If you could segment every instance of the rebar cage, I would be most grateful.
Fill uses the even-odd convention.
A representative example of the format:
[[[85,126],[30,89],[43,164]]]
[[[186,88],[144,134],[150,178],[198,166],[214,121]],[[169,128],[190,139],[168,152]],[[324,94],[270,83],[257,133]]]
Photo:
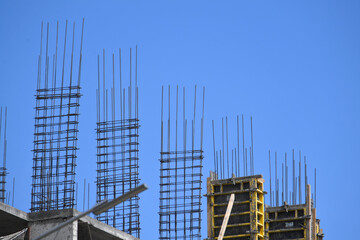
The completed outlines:
[[[169,85],[168,96],[168,108],[167,133],[164,135],[164,121],[163,117],[164,109],[164,88],[162,88],[161,121],[161,140],[160,163],[160,195],[159,218],[159,239],[201,239],[201,196],[203,149],[202,151],[203,141],[204,103],[205,90],[203,87],[203,99],[200,131],[196,130],[195,118],[196,114],[196,85],[195,90],[193,119],[191,121],[191,127],[187,128],[187,123],[185,107],[186,103],[185,88],[183,88],[183,99],[182,134],[178,134],[179,116],[179,90],[177,86],[176,91],[176,108],[171,108],[170,99],[170,87]],[[173,125],[170,116],[172,111],[177,114]],[[190,130],[191,134],[187,135],[188,129]],[[175,128],[171,130],[170,124]],[[189,140],[186,139],[189,135]]]
[[[201,239],[201,194],[202,172],[202,166],[203,152],[200,150],[188,151],[166,152],[161,152],[160,187],[160,239]]]
[[[139,186],[139,139],[138,98],[137,73],[137,48],[136,46],[135,61],[135,86],[133,86],[132,79],[132,50],[130,47],[130,69],[129,73],[130,83],[129,87],[123,87],[121,65],[121,49],[119,49],[119,85],[115,78],[115,55],[112,53],[112,87],[109,95],[106,87],[105,68],[105,50],[103,50],[103,80],[101,85],[100,76],[100,56],[98,56],[98,72],[97,107],[97,178],[96,182],[97,188],[97,202],[118,197]],[[137,195],[97,216],[97,219],[134,236],[140,238],[139,196]],[[117,93],[115,89],[119,89]]]
[[[33,165],[31,200],[31,212],[70,208],[74,208],[75,196],[75,172],[77,153],[77,142],[79,110],[81,66],[82,52],[82,45],[84,20],[82,24],[81,42],[79,63],[78,78],[75,82],[73,78],[73,60],[74,50],[75,22],[73,26],[73,33],[70,72],[69,80],[65,82],[65,76],[64,76],[67,30],[68,22],[66,21],[65,31],[64,50],[61,80],[57,79],[57,62],[59,23],[57,23],[56,42],[56,52],[52,57],[52,63],[50,63],[48,52],[49,45],[48,41],[49,37],[49,22],[47,25],[45,67],[45,73],[43,78],[41,73],[42,65],[42,53],[43,23],[41,26],[41,43],[38,67],[38,75],[36,96]]]
[[[105,199],[112,199],[124,194],[133,189],[139,185],[139,180],[138,163],[139,159],[138,154],[138,137],[139,121],[136,119],[127,119],[129,120],[101,122],[97,124],[97,139],[98,143],[97,150],[97,201],[101,201]],[[131,234],[139,235],[139,197],[135,196],[118,205],[118,206],[107,211],[98,216],[97,219]]]

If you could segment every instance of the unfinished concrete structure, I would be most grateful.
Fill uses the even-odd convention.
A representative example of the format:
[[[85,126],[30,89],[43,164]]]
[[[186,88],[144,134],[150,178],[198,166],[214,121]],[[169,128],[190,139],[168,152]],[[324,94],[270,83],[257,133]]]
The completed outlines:
[[[316,210],[313,199],[311,197],[311,189],[310,184],[307,185],[305,195],[306,199],[304,204],[300,204],[288,205],[285,201],[282,206],[278,206],[272,207],[264,204],[264,180],[261,175],[250,176],[237,178],[234,174],[232,178],[226,179],[217,179],[217,174],[210,171],[210,176],[207,180],[207,207],[208,239],[255,240],[263,239],[274,240],[287,240],[291,239],[302,240],[321,240],[325,237],[323,231],[320,227],[320,220],[316,218]],[[234,195],[234,200],[231,200],[231,195]]]
[[[321,228],[320,230],[320,220],[316,218],[316,209],[313,204],[313,201],[310,197],[310,185],[307,185],[306,198],[306,204],[288,205],[285,201],[282,206],[274,207],[266,206],[266,230],[265,230],[267,239],[272,240],[292,239],[307,240],[321,240],[325,237]]]
[[[234,174],[232,178],[224,179],[217,179],[217,175],[213,172],[210,172],[210,176],[207,180],[207,203],[208,239],[218,239],[245,240],[249,239],[254,240],[261,240],[265,239],[265,231],[264,220],[265,216],[264,201],[264,180],[261,175],[257,175],[244,177],[235,177]],[[234,202],[232,207],[229,212],[226,211],[230,197],[234,193]],[[225,231],[221,231],[222,227]]]
[[[30,213],[24,212],[8,205],[0,202],[0,237],[8,236],[8,239],[33,239],[39,236],[48,230],[76,215],[81,214],[76,209],[54,210]],[[85,216],[54,233],[43,239],[50,240],[61,240],[65,239],[80,240],[137,240],[139,239],[88,216]]]

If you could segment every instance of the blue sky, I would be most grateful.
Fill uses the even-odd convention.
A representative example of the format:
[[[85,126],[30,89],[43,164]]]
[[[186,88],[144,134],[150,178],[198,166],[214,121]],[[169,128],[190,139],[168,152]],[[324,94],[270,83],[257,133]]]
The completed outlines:
[[[94,183],[96,174],[95,109],[95,90],[97,82],[97,55],[105,48],[108,53],[117,51],[119,47],[126,49],[139,45],[139,70],[141,135],[140,140],[140,174],[142,181],[148,184],[151,189],[141,195],[141,223],[143,239],[158,239],[158,211],[160,131],[161,85],[184,86],[191,91],[195,84],[206,87],[204,142],[204,180],[213,165],[211,119],[220,124],[221,117],[229,116],[234,127],[236,115],[253,116],[254,126],[254,143],[255,173],[262,173],[268,181],[268,150],[276,151],[282,156],[286,151],[289,155],[292,149],[301,150],[307,157],[311,169],[318,169],[317,215],[328,239],[349,239],[355,237],[357,226],[357,216],[360,212],[358,204],[359,192],[355,189],[358,179],[360,148],[360,31],[360,1],[354,1],[180,1],[15,1],[1,0],[0,7],[0,106],[8,106],[8,162],[10,189],[13,177],[16,177],[15,206],[27,212],[30,206],[34,112],[37,69],[37,57],[39,53],[41,21],[50,22],[50,29],[55,29],[57,20],[63,28],[66,19],[80,26],[83,17],[85,20],[82,78],[82,91],[77,176],[80,190],[84,178]],[[203,238],[206,233],[206,224],[203,220]],[[343,205],[350,198],[354,204]],[[93,194],[90,202],[96,202]]]

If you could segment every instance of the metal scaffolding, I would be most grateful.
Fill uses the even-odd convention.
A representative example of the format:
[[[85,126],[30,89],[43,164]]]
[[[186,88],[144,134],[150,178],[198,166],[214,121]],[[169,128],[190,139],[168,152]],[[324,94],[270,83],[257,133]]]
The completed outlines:
[[[7,108],[5,108],[5,112],[4,121],[3,120],[3,109],[1,106],[0,113],[0,147],[2,142],[3,144],[3,148],[1,152],[1,148],[0,151],[1,154],[2,151],[2,156],[3,162],[2,166],[0,166],[0,202],[6,203],[5,202],[6,198],[7,200],[6,193],[6,177],[7,173],[6,162],[7,138],[6,134],[7,124]],[[3,141],[2,139],[2,122],[4,122],[4,130]]]
[[[73,25],[73,31],[70,61],[70,67],[66,62],[68,21],[66,21],[64,37],[64,45],[62,63],[62,67],[59,80],[57,67],[59,38],[59,24],[57,21],[56,34],[55,54],[49,57],[49,23],[47,23],[45,50],[45,63],[42,62],[43,48],[43,22],[41,25],[41,35],[40,54],[38,60],[38,69],[36,99],[33,162],[32,188],[31,195],[31,212],[44,211],[58,209],[74,208],[75,190],[75,171],[76,161],[78,125],[80,90],[82,51],[84,19],[82,23],[79,62],[76,82],[74,75],[76,76],[74,62],[75,22]],[[65,77],[65,73],[70,74]],[[45,71],[41,71],[44,67]]]
[[[196,113],[196,85],[195,87],[194,110],[193,120],[191,122],[191,146],[188,148],[187,134],[188,130],[187,125],[187,120],[185,114],[185,87],[183,90],[183,117],[182,121],[183,129],[183,134],[178,134],[179,100],[178,86],[176,89],[176,106],[175,135],[170,136],[171,130],[170,126],[171,122],[170,114],[171,110],[170,99],[170,87],[169,85],[168,98],[168,108],[167,135],[164,137],[164,122],[163,118],[164,108],[164,88],[162,88],[161,123],[160,181],[160,196],[159,219],[159,239],[201,239],[201,188],[202,178],[203,140],[204,108],[204,100],[205,88],[203,88],[203,95],[202,114],[200,127],[201,131],[196,131],[195,119]],[[197,133],[200,145],[196,144],[197,140],[195,132]],[[167,149],[164,149],[165,139],[167,143]],[[169,143],[173,143],[173,146]]]
[[[106,87],[105,66],[105,49],[103,52],[102,84],[100,75],[100,56],[98,56],[98,88],[96,93],[97,117],[97,126],[96,130],[97,136],[97,203],[105,199],[113,199],[135,188],[139,185],[139,141],[138,101],[137,66],[137,48],[136,46],[135,61],[135,86],[133,86],[132,77],[132,50],[130,47],[130,56],[129,73],[130,83],[127,89],[123,87],[122,76],[121,49],[119,49],[119,82],[115,80],[115,55],[112,53],[112,84],[110,95]],[[139,196],[137,195],[98,216],[97,219],[134,236],[140,238],[139,200]],[[115,89],[119,89],[117,93]]]

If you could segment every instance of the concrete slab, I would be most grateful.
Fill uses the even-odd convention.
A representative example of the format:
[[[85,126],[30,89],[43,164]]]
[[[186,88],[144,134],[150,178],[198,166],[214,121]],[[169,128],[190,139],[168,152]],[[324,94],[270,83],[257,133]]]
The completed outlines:
[[[29,227],[28,234],[31,239],[40,235],[59,224],[81,213],[75,209],[55,210],[30,213],[24,212],[6,204],[0,202],[0,236],[12,234]],[[89,216],[85,216],[72,224],[51,235],[44,239],[55,240],[57,239],[86,240],[140,240],[139,239],[99,221]]]
[[[0,202],[0,236],[3,236],[18,232],[22,230],[28,226],[28,218],[27,213],[13,207],[4,203]]]
[[[92,240],[141,240],[133,236],[108,225],[89,216],[84,216],[86,217],[80,218],[80,222],[86,223],[89,225],[90,231],[92,238]],[[76,210],[75,209],[76,215],[80,213]]]
[[[74,222],[75,225],[70,226],[62,230],[61,233],[55,234],[50,235],[50,239],[59,239],[98,240],[139,240],[139,239],[99,221],[89,216],[86,216]],[[75,209],[66,209],[64,210],[55,210],[43,212],[29,213],[28,216],[30,223],[30,230],[31,238],[34,238],[35,236],[39,236],[39,231],[44,232],[57,224],[59,224],[74,216],[78,215],[81,213]]]

